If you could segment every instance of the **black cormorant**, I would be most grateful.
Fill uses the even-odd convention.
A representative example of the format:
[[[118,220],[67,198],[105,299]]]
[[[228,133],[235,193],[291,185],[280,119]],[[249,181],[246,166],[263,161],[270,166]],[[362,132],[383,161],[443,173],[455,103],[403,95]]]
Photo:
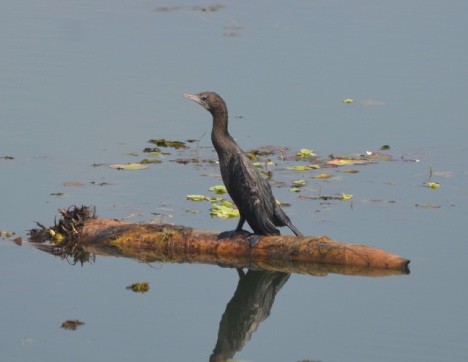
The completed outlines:
[[[288,226],[297,236],[303,236],[300,232],[291,222],[289,218],[277,203],[272,193],[271,187],[268,181],[262,177],[246,155],[231,136],[228,131],[228,113],[225,101],[215,92],[204,92],[197,94],[184,94],[185,98],[195,101],[209,111],[213,117],[213,124],[211,136],[212,141],[219,158],[219,163],[222,179],[230,196],[239,210],[240,219],[235,232],[242,232],[243,225],[246,220],[256,235],[276,235],[281,233],[276,227]]]

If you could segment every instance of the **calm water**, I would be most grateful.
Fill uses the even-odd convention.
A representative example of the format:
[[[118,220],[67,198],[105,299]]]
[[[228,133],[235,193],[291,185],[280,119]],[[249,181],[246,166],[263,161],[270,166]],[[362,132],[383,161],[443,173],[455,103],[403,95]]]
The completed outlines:
[[[417,159],[421,162],[386,162],[358,168],[359,174],[335,174],[341,178],[322,182],[311,178],[313,171],[296,177],[280,172],[277,179],[307,178],[308,184],[302,195],[354,194],[353,201],[324,203],[300,199],[286,188],[275,189],[276,197],[293,205],[286,210],[300,230],[309,235],[326,234],[337,240],[375,245],[411,259],[411,275],[385,278],[292,275],[277,293],[269,315],[235,354],[235,359],[251,361],[296,361],[306,359],[326,361],[468,361],[467,258],[468,175],[467,142],[468,49],[465,45],[468,28],[468,3],[464,1],[333,1],[218,3],[223,7],[200,9],[210,3],[134,1],[0,1],[0,157],[13,156],[14,160],[0,159],[0,229],[12,230],[24,238],[36,220],[51,225],[58,208],[76,204],[95,205],[100,216],[150,220],[160,213],[166,221],[212,230],[231,229],[237,221],[211,219],[206,205],[187,202],[184,195],[207,192],[217,182],[215,167],[196,168],[167,161],[141,172],[121,172],[105,167],[91,167],[96,163],[122,163],[141,160],[148,138],[200,139],[200,146],[209,148],[210,114],[181,97],[181,93],[215,89],[227,100],[231,116],[231,132],[245,149],[267,144],[314,149],[322,158],[332,153],[359,153],[389,144],[395,158]],[[130,260],[98,256],[95,263],[77,267],[25,245],[20,247],[0,238],[0,346],[2,361],[66,361],[115,360],[207,361],[216,345],[220,321],[238,285],[238,274],[231,269],[200,265],[149,265]],[[151,291],[137,296],[124,288],[135,281],[149,281]],[[66,319],[80,319],[86,324],[73,332],[59,328]],[[430,190],[422,185],[428,179],[430,165],[441,189]],[[81,182],[82,187],[65,187],[65,182]],[[342,98],[354,98],[355,104],[344,105]],[[414,207],[426,203],[439,208]],[[163,160],[177,158],[177,151]],[[185,211],[199,208],[198,215]]]

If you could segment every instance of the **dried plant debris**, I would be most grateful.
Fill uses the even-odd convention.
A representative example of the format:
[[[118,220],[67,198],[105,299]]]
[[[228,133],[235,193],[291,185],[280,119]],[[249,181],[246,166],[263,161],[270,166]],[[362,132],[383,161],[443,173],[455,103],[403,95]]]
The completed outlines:
[[[160,149],[156,147],[151,148],[149,147],[145,148],[143,150],[144,153],[148,153],[154,155],[161,155],[162,153]]]
[[[286,152],[288,148],[268,145],[270,146],[262,146],[255,149],[248,150],[246,153],[248,157],[252,160],[256,160],[260,158],[278,154],[282,154]]]
[[[378,162],[391,160],[392,158],[390,155],[384,154],[378,151],[366,151],[366,154],[352,154],[338,155],[332,154],[329,156],[331,160],[326,163],[329,165],[337,166],[350,165],[369,164]]]
[[[131,285],[126,287],[126,289],[136,293],[145,293],[149,291],[150,287],[148,282],[138,282],[140,283],[135,283]]]
[[[85,323],[79,320],[68,320],[64,322],[63,322],[61,326],[61,328],[69,330],[75,330],[79,327],[85,324]]]
[[[80,187],[84,186],[84,183],[83,183],[79,181],[65,181],[67,182],[63,182],[63,186],[66,187]]]
[[[330,179],[332,178],[332,174],[327,172],[328,173],[322,173],[312,176],[313,178],[318,179],[327,180],[325,179]]]
[[[101,182],[91,181],[90,183],[91,185],[100,186],[109,186],[113,184],[111,183],[105,182]]]
[[[353,195],[346,193],[342,193],[338,195],[330,195],[314,196],[310,196],[300,195],[299,197],[300,199],[313,200],[327,201],[334,200],[338,200],[342,201],[345,200],[349,200],[353,198]]]
[[[94,262],[94,255],[90,255],[80,244],[80,230],[84,225],[87,220],[96,218],[95,208],[84,206],[78,207],[74,205],[67,209],[59,209],[61,216],[58,222],[55,220],[54,226],[47,227],[36,221],[38,228],[29,231],[30,241],[37,244],[38,248],[49,253],[68,260],[72,264],[80,263],[82,265],[87,262]]]
[[[162,162],[161,160],[155,159],[144,159],[140,161],[140,164],[144,165],[145,164],[158,164]]]
[[[173,141],[162,138],[163,139],[153,139],[149,140],[149,143],[152,143],[158,146],[159,147],[167,147],[171,148],[180,149],[188,148],[189,147],[185,145],[185,142],[179,141]]]
[[[63,192],[54,192],[49,194],[51,195],[49,196],[54,196],[58,198],[69,196],[71,196]]]

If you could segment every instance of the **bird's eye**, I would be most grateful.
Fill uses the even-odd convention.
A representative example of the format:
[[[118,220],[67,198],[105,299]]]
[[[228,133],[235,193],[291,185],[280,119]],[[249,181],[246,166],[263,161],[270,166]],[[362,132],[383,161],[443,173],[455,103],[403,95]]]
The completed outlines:
[[[207,96],[202,96],[201,99],[202,101],[206,101],[207,100]]]

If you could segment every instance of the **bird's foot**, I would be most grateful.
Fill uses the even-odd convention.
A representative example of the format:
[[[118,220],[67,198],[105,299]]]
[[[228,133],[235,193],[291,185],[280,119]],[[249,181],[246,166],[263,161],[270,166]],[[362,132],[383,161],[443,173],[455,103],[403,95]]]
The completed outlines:
[[[243,229],[239,230],[235,229],[237,230],[234,230],[222,232],[219,235],[218,233],[217,239],[230,239],[236,237],[237,235],[241,235],[248,236],[252,235],[251,233]]]

